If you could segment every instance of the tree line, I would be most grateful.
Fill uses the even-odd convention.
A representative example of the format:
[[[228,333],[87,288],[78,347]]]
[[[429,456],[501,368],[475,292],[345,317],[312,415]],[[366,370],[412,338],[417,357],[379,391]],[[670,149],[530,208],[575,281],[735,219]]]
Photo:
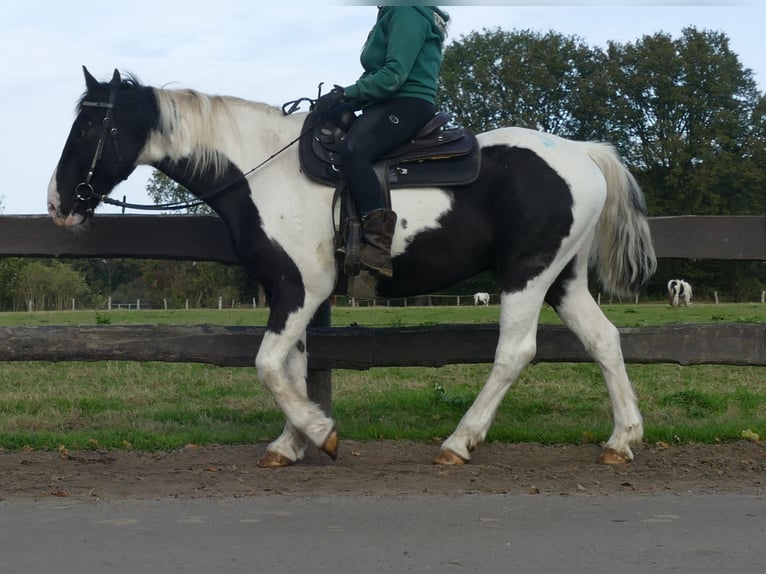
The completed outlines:
[[[439,107],[453,115],[453,122],[478,132],[505,126],[522,126],[574,139],[612,142],[645,191],[650,216],[685,215],[737,215],[766,213],[766,95],[759,90],[752,71],[744,68],[725,33],[688,27],[676,38],[664,33],[649,34],[629,43],[610,42],[605,48],[589,45],[579,37],[552,32],[485,30],[460,37],[446,47],[440,80]],[[111,295],[113,301],[142,299],[155,306],[164,299],[179,304],[186,300],[197,307],[217,304],[218,297],[246,302],[258,294],[256,287],[238,267],[212,263],[166,262],[131,260],[81,260],[75,261],[0,259],[0,309],[24,309],[30,299],[40,308],[66,308],[73,296],[96,305]],[[710,297],[715,289],[728,300],[756,300],[766,284],[766,262],[697,262],[663,259],[649,289],[650,297],[663,297],[668,278],[683,277],[694,284],[697,297]],[[185,190],[155,171],[146,191],[158,204],[185,198]],[[456,294],[494,290],[492,274],[483,274],[449,291]]]

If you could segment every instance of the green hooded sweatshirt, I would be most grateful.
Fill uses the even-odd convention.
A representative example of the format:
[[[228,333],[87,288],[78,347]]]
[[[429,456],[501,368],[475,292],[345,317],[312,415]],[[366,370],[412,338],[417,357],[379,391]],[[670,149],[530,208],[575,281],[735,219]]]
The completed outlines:
[[[373,103],[393,97],[416,97],[435,103],[438,77],[442,61],[444,40],[449,16],[438,8],[429,6],[385,6],[380,8],[375,26],[370,32],[361,53],[360,59],[364,72],[357,82],[345,88],[345,94],[348,101],[358,107],[365,107]]]

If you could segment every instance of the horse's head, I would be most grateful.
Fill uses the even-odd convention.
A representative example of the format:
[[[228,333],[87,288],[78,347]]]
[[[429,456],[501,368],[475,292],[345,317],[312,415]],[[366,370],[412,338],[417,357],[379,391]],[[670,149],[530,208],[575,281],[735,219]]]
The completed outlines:
[[[78,111],[59,161],[51,179],[48,192],[48,210],[57,225],[75,228],[87,221],[102,198],[108,195],[118,183],[127,178],[136,166],[136,161],[146,139],[146,131],[133,127],[128,115],[136,98],[129,98],[129,92],[137,90],[137,84],[132,78],[123,80],[116,69],[110,82],[99,82],[84,68],[86,91],[79,104]]]

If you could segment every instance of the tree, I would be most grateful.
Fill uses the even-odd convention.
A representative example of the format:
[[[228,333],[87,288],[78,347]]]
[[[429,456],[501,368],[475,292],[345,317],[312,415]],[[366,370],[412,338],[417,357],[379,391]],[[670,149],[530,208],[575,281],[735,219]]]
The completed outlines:
[[[184,208],[186,213],[205,214],[213,213],[210,207],[205,204],[193,205],[198,202],[196,197],[184,187],[170,179],[163,173],[154,169],[146,188],[147,192],[156,204],[178,203],[189,202],[188,206]]]
[[[71,266],[56,260],[42,261],[34,260],[21,268],[14,286],[14,296],[18,307],[23,308],[26,302],[32,302],[33,308],[39,310],[51,309],[60,310],[69,308],[72,299],[81,299],[83,303],[88,302],[91,294],[90,290],[82,275],[75,271]]]
[[[763,207],[763,197],[755,191],[763,188],[763,166],[756,161],[758,138],[752,123],[762,100],[750,70],[744,70],[737,57],[730,49],[727,35],[718,32],[700,31],[692,27],[683,30],[681,37],[675,40],[665,33],[645,36],[634,44],[610,43],[608,51],[609,115],[605,118],[612,141],[617,142],[626,160],[639,174],[653,215],[750,213]]]
[[[17,283],[20,272],[25,265],[26,260],[21,258],[13,258],[9,257],[0,259],[0,309],[14,309],[14,287]]]
[[[454,113],[456,122],[478,132],[514,125],[575,137],[590,130],[589,121],[604,114],[602,101],[598,96],[605,88],[601,77],[605,57],[602,51],[589,48],[578,36],[567,37],[552,31],[544,35],[529,31],[506,32],[499,30],[474,32],[449,45],[445,51],[440,80],[440,105]]]

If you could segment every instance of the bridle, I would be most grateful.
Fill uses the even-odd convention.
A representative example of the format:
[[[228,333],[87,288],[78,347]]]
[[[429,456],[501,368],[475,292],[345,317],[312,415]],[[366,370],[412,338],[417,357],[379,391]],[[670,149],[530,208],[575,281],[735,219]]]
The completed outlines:
[[[186,209],[206,204],[206,200],[210,199],[223,193],[235,185],[237,181],[230,182],[217,189],[198,198],[194,201],[180,201],[161,204],[135,204],[113,199],[107,195],[96,192],[91,183],[94,173],[103,155],[107,137],[111,136],[117,159],[118,164],[123,164],[119,146],[119,132],[117,128],[112,126],[112,113],[116,96],[119,86],[112,83],[108,102],[82,101],[80,106],[105,109],[105,113],[102,123],[102,131],[99,138],[94,156],[84,180],[75,187],[75,194],[78,202],[86,204],[86,214],[92,216],[95,208],[99,202],[121,207],[124,214],[125,208],[144,210],[175,210]],[[243,178],[246,178],[293,145],[307,134],[308,130],[301,132],[298,136],[260,163],[243,174]],[[284,115],[289,115],[295,112],[299,107],[301,102],[306,101],[313,107],[315,100],[308,98],[302,98],[284,104],[282,110]]]
[[[76,186],[75,193],[77,200],[87,205],[87,213],[92,214],[94,209],[93,199],[96,204],[104,200],[104,196],[95,192],[91,182],[97,166],[103,156],[107,138],[110,134],[114,147],[118,164],[122,163],[118,139],[119,133],[117,128],[112,126],[112,113],[118,86],[112,85],[108,102],[82,101],[80,106],[106,109],[102,124],[102,129],[95,152],[86,176],[84,180]]]

